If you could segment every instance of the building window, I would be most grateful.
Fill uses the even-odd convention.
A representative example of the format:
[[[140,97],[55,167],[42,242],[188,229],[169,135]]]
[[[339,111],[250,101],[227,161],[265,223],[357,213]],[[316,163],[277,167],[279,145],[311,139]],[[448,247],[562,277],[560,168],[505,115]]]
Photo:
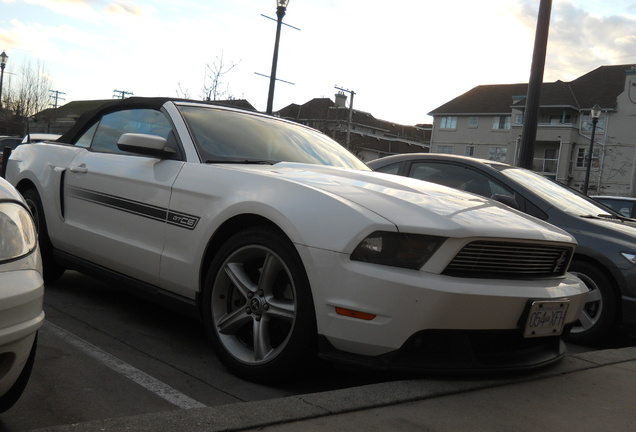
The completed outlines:
[[[515,114],[515,118],[514,123],[516,125],[522,125],[524,121],[524,114],[522,113],[520,114]]]
[[[578,168],[587,168],[587,161],[589,152],[589,148],[579,148],[577,157],[576,166]],[[600,150],[596,147],[593,151],[591,169],[599,169],[599,164]]]
[[[465,151],[465,156],[470,156],[470,157],[474,156],[475,146],[466,146]]]
[[[544,173],[556,173],[558,168],[558,149],[554,148],[545,148],[543,158],[533,158],[533,171]]]
[[[571,124],[571,118],[570,114],[565,114],[565,113],[561,115],[550,115],[549,122],[550,125],[556,125]]]
[[[508,130],[510,129],[510,125],[511,117],[509,116],[498,116],[493,118],[493,124],[492,129],[495,130]]]
[[[591,114],[581,116],[581,131],[591,133],[593,124]],[[605,129],[605,115],[600,115],[602,116],[598,119],[595,132],[598,133],[603,133]]]
[[[438,145],[437,148],[438,153],[449,154],[453,154],[453,146],[451,145]]]
[[[457,125],[457,117],[455,116],[443,116],[441,120],[440,129],[455,130]]]
[[[470,116],[468,119],[468,128],[477,128],[479,123],[479,117],[477,116]]]
[[[490,147],[489,150],[489,160],[492,160],[502,162],[506,162],[507,158],[507,147]]]

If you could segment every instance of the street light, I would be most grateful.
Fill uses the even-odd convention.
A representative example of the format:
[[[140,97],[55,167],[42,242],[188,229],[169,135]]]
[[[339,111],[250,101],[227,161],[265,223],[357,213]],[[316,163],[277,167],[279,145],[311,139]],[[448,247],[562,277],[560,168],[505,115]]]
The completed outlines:
[[[276,72],[278,57],[280,34],[283,16],[284,17],[289,0],[277,0],[277,26],[272,66],[270,77],[269,89],[266,114],[272,114],[274,90],[276,78]]]
[[[591,167],[593,154],[593,149],[595,133],[597,123],[599,118],[601,114],[601,107],[597,104],[591,109],[592,125],[592,129],[589,150],[587,160],[587,164],[586,171],[585,180],[583,188],[583,193],[587,195],[588,191],[590,174]]]
[[[8,58],[8,55],[7,55],[4,50],[0,55],[0,65],[1,69],[0,74],[0,110],[2,107],[2,96],[3,80],[4,72]]]

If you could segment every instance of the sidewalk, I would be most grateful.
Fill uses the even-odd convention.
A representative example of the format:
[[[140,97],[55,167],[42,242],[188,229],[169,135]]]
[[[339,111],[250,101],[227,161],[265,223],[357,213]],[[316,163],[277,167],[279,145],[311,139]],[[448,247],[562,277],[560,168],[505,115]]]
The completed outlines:
[[[595,351],[568,356],[557,365],[532,373],[501,379],[426,379],[390,382],[340,390],[264,401],[167,412],[42,429],[38,431],[64,432],[143,431],[161,432],[184,431],[192,432],[245,431],[279,432],[350,431],[423,431],[518,432],[544,430],[549,431],[631,431],[636,423],[636,347],[611,350]]]

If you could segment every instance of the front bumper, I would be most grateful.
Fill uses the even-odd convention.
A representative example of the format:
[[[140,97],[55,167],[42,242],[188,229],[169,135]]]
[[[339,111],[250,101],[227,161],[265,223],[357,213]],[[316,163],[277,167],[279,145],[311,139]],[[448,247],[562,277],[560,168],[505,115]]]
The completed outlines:
[[[542,300],[568,299],[569,303],[565,323],[571,323],[577,320],[585,302],[588,290],[578,279],[570,275],[562,278],[533,280],[504,280],[460,278],[351,261],[348,256],[328,251],[301,247],[301,255],[315,264],[307,266],[313,294],[319,335],[323,338],[323,356],[329,356],[328,352],[378,359],[384,356],[395,362],[395,357],[421,357],[421,355],[408,356],[404,353],[423,352],[431,353],[436,350],[422,348],[431,345],[431,341],[441,340],[448,344],[465,347],[457,351],[458,356],[468,352],[466,346],[478,346],[484,355],[498,344],[513,344],[522,357],[524,351],[543,351],[531,364],[546,364],[565,355],[559,337],[523,338],[523,329],[520,325],[529,301]],[[372,320],[363,320],[337,314],[336,308],[352,310],[375,316]],[[502,355],[503,363],[522,364],[512,358],[518,354]],[[439,365],[448,364],[454,350],[449,348],[448,355],[438,361]],[[424,340],[419,346],[417,340]]]
[[[0,273],[0,395],[5,394],[14,384],[25,366],[34,343],[36,334],[44,320],[43,303],[44,287],[41,273],[35,270],[13,270]]]
[[[567,353],[565,344],[559,336],[526,339],[519,331],[456,331],[432,330],[415,333],[400,349],[381,355],[372,357],[359,355],[336,350],[323,336],[320,341],[320,356],[324,359],[346,365],[363,367],[376,370],[424,373],[428,372],[441,373],[479,373],[525,371],[543,367],[562,359]]]

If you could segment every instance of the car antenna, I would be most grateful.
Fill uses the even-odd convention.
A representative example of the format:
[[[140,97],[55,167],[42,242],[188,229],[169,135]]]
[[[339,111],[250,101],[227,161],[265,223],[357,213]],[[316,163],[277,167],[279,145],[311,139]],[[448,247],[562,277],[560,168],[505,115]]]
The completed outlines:
[[[30,129],[30,119],[31,118],[27,117],[26,126],[26,133],[27,143],[31,144]]]

